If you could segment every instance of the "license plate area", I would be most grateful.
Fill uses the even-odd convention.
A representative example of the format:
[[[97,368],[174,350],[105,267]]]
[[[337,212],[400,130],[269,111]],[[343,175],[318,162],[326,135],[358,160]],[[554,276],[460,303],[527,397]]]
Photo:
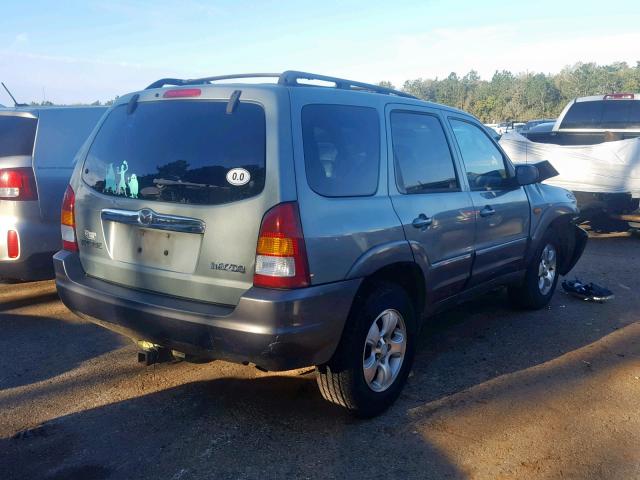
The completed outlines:
[[[144,228],[115,222],[105,222],[106,231],[110,254],[113,259],[122,262],[181,273],[194,273],[197,264],[202,238],[202,234],[175,232]]]

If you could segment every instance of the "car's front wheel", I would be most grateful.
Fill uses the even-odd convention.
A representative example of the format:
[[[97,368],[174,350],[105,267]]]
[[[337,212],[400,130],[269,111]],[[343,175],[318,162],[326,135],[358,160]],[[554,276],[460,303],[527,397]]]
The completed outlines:
[[[548,305],[555,291],[559,276],[558,268],[560,264],[561,254],[558,238],[553,230],[548,230],[542,239],[527,269],[523,284],[509,287],[509,294],[512,304],[520,308],[533,309],[540,309]]]
[[[332,359],[326,364],[317,367],[317,380],[321,393],[326,400],[346,408],[357,416],[370,417],[379,414],[391,405],[398,396],[405,383],[413,362],[416,327],[415,313],[410,298],[404,289],[397,285],[388,283],[381,283],[370,290],[354,310],[347,322],[340,344]]]

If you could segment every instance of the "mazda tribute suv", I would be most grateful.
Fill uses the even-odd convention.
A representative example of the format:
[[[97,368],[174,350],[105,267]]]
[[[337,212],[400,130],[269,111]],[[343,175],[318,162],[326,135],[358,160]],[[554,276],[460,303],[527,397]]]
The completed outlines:
[[[63,249],[55,255],[56,284],[63,303],[84,318],[132,338],[144,348],[141,358],[161,358],[166,351],[187,358],[222,359],[276,371],[316,365],[318,386],[324,398],[364,418],[380,413],[397,398],[411,370],[419,330],[434,312],[500,285],[507,286],[514,305],[540,309],[550,302],[560,275],[570,271],[584,250],[587,235],[573,223],[578,211],[571,192],[539,183],[556,172],[549,163],[514,166],[478,120],[463,111],[422,101],[403,92],[353,81],[292,71],[280,74],[237,75],[189,80],[161,79],[142,91],[119,97],[77,157],[75,170],[64,198],[61,214]],[[275,83],[242,83],[244,77],[275,77]]]

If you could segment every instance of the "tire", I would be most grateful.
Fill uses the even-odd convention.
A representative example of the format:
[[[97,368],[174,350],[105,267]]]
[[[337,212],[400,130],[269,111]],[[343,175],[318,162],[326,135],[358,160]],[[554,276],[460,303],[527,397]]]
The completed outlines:
[[[523,309],[535,310],[544,308],[548,305],[555,291],[558,281],[559,276],[558,267],[561,263],[562,257],[562,252],[557,234],[551,228],[544,235],[526,271],[524,280],[522,284],[510,286],[508,290],[510,300],[513,306]],[[553,266],[550,265],[550,252],[555,252]],[[543,259],[543,254],[545,257],[545,266],[542,265]],[[544,275],[546,279],[541,281],[541,275]],[[553,278],[548,277],[552,272]]]
[[[328,401],[345,408],[357,417],[368,418],[380,414],[394,402],[403,388],[413,363],[417,325],[416,317],[410,297],[402,287],[392,283],[379,283],[367,292],[353,308],[347,322],[339,345],[331,360],[327,363],[316,367],[316,378],[322,396]],[[376,335],[382,333],[381,339],[376,340]],[[395,329],[387,328],[395,323]],[[365,378],[365,365],[368,374]]]

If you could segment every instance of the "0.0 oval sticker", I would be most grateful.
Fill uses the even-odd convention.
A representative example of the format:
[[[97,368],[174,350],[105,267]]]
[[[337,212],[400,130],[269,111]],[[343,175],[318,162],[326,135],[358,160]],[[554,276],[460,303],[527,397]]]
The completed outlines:
[[[247,184],[250,180],[250,173],[246,169],[242,168],[233,168],[227,172],[226,177],[227,182],[232,185],[237,186],[241,186]]]

